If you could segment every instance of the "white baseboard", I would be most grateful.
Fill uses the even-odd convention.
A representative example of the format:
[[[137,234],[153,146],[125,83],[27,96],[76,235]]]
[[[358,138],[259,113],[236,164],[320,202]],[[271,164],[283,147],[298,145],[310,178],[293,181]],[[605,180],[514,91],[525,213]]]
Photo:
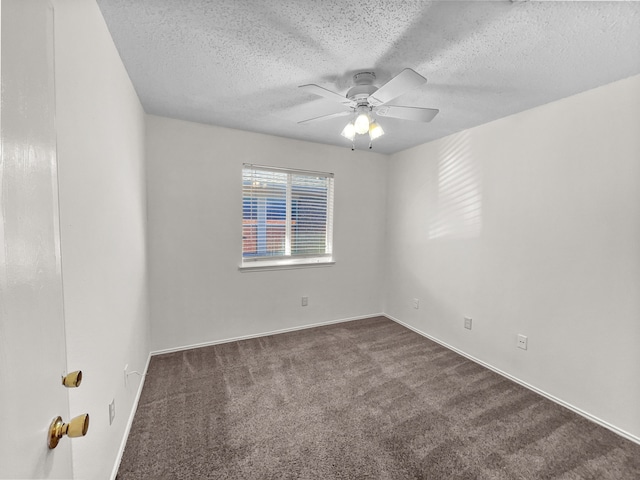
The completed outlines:
[[[149,354],[146,363],[140,383],[129,415],[121,443],[113,469],[111,475],[110,479],[115,480],[122,458],[132,425],[143,388],[151,359],[151,354]]]
[[[470,360],[512,381],[564,407],[601,426],[637,444],[640,444],[640,438],[597,417],[592,415],[585,411],[532,385],[497,368],[458,349],[418,329],[395,318],[387,314],[382,314],[387,318],[413,331],[418,334],[435,342],[448,349],[453,351]]]
[[[250,339],[285,333],[312,328],[347,322],[380,316],[389,317],[383,313],[376,313],[361,316],[338,319],[324,322],[271,331],[230,338],[171,348],[153,351],[151,353],[152,356],[204,347],[221,344]]]

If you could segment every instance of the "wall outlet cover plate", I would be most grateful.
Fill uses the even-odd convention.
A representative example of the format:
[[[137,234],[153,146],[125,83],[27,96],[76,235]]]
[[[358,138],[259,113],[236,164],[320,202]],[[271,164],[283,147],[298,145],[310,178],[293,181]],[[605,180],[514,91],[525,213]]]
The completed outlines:
[[[517,338],[517,344],[518,348],[525,350],[527,350],[528,339],[527,336],[519,334]]]

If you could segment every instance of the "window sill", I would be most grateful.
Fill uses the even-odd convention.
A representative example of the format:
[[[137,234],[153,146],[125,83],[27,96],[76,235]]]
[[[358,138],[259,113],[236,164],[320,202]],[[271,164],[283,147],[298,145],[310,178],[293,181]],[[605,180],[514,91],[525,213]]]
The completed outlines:
[[[281,270],[308,268],[326,267],[334,265],[336,263],[332,259],[324,258],[309,258],[304,260],[298,259],[277,260],[269,261],[270,260],[243,263],[237,268],[242,272]]]

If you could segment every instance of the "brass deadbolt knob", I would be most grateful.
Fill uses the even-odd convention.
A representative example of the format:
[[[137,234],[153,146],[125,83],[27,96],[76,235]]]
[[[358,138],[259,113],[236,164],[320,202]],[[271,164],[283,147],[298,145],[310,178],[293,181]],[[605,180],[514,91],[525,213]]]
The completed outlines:
[[[65,387],[70,388],[76,388],[80,386],[82,379],[82,371],[78,370],[68,374],[62,378],[62,383]]]

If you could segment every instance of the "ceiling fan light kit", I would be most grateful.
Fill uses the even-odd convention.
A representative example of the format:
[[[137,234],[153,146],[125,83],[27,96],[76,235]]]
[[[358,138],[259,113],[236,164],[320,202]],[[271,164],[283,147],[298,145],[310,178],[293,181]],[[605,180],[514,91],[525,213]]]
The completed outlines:
[[[369,145],[369,149],[372,149],[372,141],[384,135],[384,131],[380,125],[375,121],[370,121],[367,115],[368,128],[364,132],[358,131],[355,122],[349,122],[344,128],[341,133],[342,136],[346,138],[352,142],[352,150],[355,150],[354,140],[356,134],[364,134],[368,133],[370,140]]]
[[[406,68],[401,72],[379,88],[372,84],[376,77],[374,72],[360,72],[353,75],[354,86],[350,88],[344,96],[315,84],[301,85],[300,88],[314,94],[337,102],[347,110],[320,116],[298,122],[300,124],[306,124],[346,115],[353,113],[354,119],[343,128],[341,135],[352,142],[352,150],[355,150],[354,142],[356,134],[362,135],[369,134],[369,148],[372,148],[372,141],[382,136],[385,131],[371,116],[376,115],[405,120],[421,122],[430,122],[440,110],[427,108],[392,105],[384,105],[408,91],[426,83],[427,79],[410,68]]]

